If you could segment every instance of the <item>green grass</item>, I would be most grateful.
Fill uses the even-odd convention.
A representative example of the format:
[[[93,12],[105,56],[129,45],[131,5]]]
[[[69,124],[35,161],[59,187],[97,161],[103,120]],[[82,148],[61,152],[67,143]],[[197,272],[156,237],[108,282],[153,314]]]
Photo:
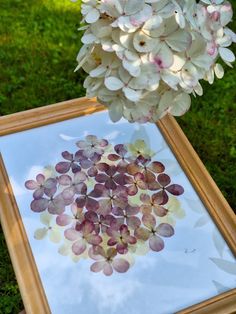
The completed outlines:
[[[72,3],[68,0],[8,0],[0,2],[1,21],[0,19],[0,116],[69,99],[79,97],[84,95],[82,84],[84,77],[73,72],[76,65],[75,59],[80,46],[80,35],[77,31],[80,20],[79,3]],[[197,152],[221,190],[231,205],[235,207],[236,201],[236,101],[236,74],[234,70],[227,68],[226,74],[223,80],[218,80],[212,87],[204,83],[204,96],[194,100],[190,112],[178,120]],[[2,231],[0,231],[0,313],[4,314],[17,313],[23,308],[18,288],[8,254]],[[236,31],[236,22],[232,27]]]

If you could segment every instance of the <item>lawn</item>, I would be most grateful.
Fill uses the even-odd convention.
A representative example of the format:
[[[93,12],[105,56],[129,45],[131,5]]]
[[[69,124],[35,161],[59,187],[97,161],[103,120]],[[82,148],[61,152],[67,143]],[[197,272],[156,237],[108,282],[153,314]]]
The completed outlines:
[[[1,21],[0,22],[0,115],[4,115],[78,97],[85,95],[82,85],[84,77],[81,72],[79,76],[73,72],[76,65],[75,59],[80,46],[80,34],[77,30],[80,20],[80,9],[78,3],[72,3],[68,0],[9,0],[0,2]],[[235,207],[236,201],[236,86],[236,73],[233,69],[227,68],[226,74],[223,80],[219,80],[212,86],[204,84],[205,96],[193,100],[192,108],[188,114],[178,120],[192,144],[214,179],[231,205]],[[4,314],[17,313],[23,308],[18,288],[7,251],[3,234],[0,229],[0,313]],[[231,27],[236,31],[236,23]]]

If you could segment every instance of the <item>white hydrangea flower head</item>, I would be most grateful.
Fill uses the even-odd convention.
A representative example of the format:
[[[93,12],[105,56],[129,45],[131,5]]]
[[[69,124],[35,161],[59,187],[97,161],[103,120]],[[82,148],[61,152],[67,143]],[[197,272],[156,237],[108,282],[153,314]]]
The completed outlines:
[[[97,97],[98,101],[107,106],[112,120],[117,121],[123,117],[129,121],[143,123],[156,121],[168,113],[177,116],[183,115],[191,107],[191,95],[203,96],[203,91],[200,81],[205,80],[213,84],[215,77],[221,79],[224,75],[224,69],[217,59],[220,59],[230,67],[235,60],[235,56],[229,48],[231,44],[236,42],[236,34],[227,27],[233,17],[232,5],[226,0],[88,0],[82,0],[81,10],[84,34],[82,38],[83,45],[77,57],[78,65],[76,70],[82,68],[88,75],[84,83],[87,93],[87,97]]]

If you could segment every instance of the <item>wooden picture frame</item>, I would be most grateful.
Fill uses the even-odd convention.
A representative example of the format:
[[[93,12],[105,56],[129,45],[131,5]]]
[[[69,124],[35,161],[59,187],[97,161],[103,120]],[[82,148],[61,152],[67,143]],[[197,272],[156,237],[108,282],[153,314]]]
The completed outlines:
[[[0,217],[2,226],[22,297],[27,314],[44,313],[51,313],[47,300],[34,259],[19,212],[11,185],[2,158],[0,158]],[[157,124],[167,142],[174,153],[182,168],[208,210],[210,215],[234,254],[236,256],[236,219],[234,213],[199,158],[176,121],[172,116],[167,116],[157,123]],[[102,105],[98,104],[95,99],[91,99],[81,98],[23,112],[7,116],[0,117],[0,136],[2,136],[70,119],[84,115],[88,115],[105,109]],[[236,288],[215,297],[195,305],[178,313],[187,314],[194,313],[199,314],[210,313],[215,314],[220,313],[225,314],[234,313],[236,310]]]

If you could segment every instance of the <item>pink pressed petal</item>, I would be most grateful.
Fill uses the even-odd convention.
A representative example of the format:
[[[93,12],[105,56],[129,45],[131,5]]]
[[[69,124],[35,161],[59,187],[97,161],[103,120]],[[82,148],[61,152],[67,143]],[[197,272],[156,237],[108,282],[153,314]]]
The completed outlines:
[[[127,192],[129,196],[133,196],[137,194],[138,193],[138,189],[136,185],[133,184],[133,185],[128,186],[127,188]]]
[[[93,177],[95,177],[98,173],[98,169],[97,171],[96,167],[90,167],[92,168],[88,169],[88,173],[87,171],[88,176]]]
[[[82,231],[85,236],[90,234],[92,233],[94,229],[94,225],[91,221],[85,220],[82,225]]]
[[[58,216],[57,215],[56,222],[59,226],[66,226],[72,222],[73,220],[74,219],[70,216],[66,214],[62,214]]]
[[[45,187],[44,192],[49,198],[53,197],[57,190],[57,187],[56,186],[50,189],[46,189]]]
[[[141,240],[146,241],[148,240],[150,236],[150,232],[146,229],[142,227],[140,227],[136,229],[134,233],[135,237],[136,237]]]
[[[147,190],[148,188],[148,184],[145,182],[140,180],[140,181],[137,182],[138,189],[139,188],[142,190]]]
[[[29,180],[25,182],[25,187],[30,190],[34,190],[38,188],[39,188],[39,184],[35,181],[33,180]]]
[[[153,209],[154,213],[159,217],[163,217],[167,215],[168,211],[165,207],[159,205],[155,205],[155,207]]]
[[[79,240],[75,242],[72,246],[72,250],[75,255],[81,255],[86,249],[86,245],[83,240]]]
[[[152,191],[156,191],[162,189],[161,185],[157,182],[155,181],[151,182],[149,182],[148,185],[148,190]]]
[[[140,210],[141,213],[146,214],[151,214],[152,212],[152,206],[150,205],[141,205]]]
[[[104,275],[109,276],[111,276],[113,272],[112,265],[111,267],[110,263],[106,262],[105,263],[103,267],[103,271]]]
[[[112,264],[115,270],[120,273],[124,273],[127,272],[130,266],[129,262],[122,258],[118,258],[114,259],[114,260]]]
[[[153,229],[156,225],[156,220],[154,216],[150,214],[144,214],[142,218],[142,221],[144,225],[150,229]]]
[[[55,168],[58,173],[62,174],[67,173],[70,169],[71,163],[69,162],[59,162],[56,166]]]
[[[122,224],[124,225],[121,225],[119,229],[122,236],[125,236],[129,234],[129,230],[127,226],[128,225]]]
[[[149,195],[147,194],[142,193],[140,196],[140,200],[145,204],[149,204],[148,205],[151,203],[151,199]]]
[[[134,216],[130,217],[128,217],[127,220],[127,224],[130,228],[134,230],[134,229],[138,228],[141,224],[141,222],[139,218]]]
[[[95,260],[98,261],[102,259],[106,258],[106,254],[104,250],[101,246],[98,246],[94,247],[90,247],[88,253],[88,254],[90,258]]]
[[[128,236],[126,240],[128,242],[126,243],[132,244],[130,245],[136,244],[137,240],[136,238],[132,236]]]
[[[159,205],[163,203],[163,193],[156,193],[152,195],[152,201],[155,205]]]
[[[41,212],[47,209],[48,205],[49,205],[49,201],[47,199],[41,198],[42,199],[35,200],[31,202],[31,210],[35,212]]]
[[[174,229],[171,225],[166,223],[162,223],[161,225],[160,223],[156,229],[156,232],[160,235],[164,237],[170,237],[174,235]]]
[[[117,240],[113,238],[110,238],[107,243],[108,246],[113,246],[117,244]]]
[[[64,234],[65,238],[69,240],[70,241],[74,241],[81,237],[81,236],[80,232],[79,232],[72,228],[68,229],[67,228],[64,232]]]
[[[156,199],[160,198],[158,199],[161,200],[162,198],[162,202],[158,205],[164,205],[168,202],[169,198],[166,192],[164,191],[166,190],[163,190],[159,192],[155,194],[154,194]]]
[[[102,172],[106,172],[109,168],[109,165],[105,163],[98,163],[97,165],[97,169]]]
[[[177,184],[173,184],[169,186],[166,189],[167,191],[173,195],[178,196],[183,194],[184,192],[184,188],[181,186]]]
[[[106,261],[100,261],[93,263],[90,268],[91,271],[96,273],[102,271],[104,268]]]
[[[98,142],[101,147],[106,147],[108,145],[108,141],[105,139],[103,139]]]
[[[157,252],[161,251],[164,247],[164,241],[158,236],[154,235],[150,237],[149,241],[149,245],[152,250]]]
[[[87,242],[92,245],[98,245],[103,241],[101,237],[98,235],[88,235],[90,236],[86,237]]]
[[[119,243],[116,245],[116,249],[119,254],[126,254],[128,251],[128,247],[127,249],[128,245],[127,243]]]
[[[169,176],[163,173],[163,174],[158,175],[158,181],[161,185],[161,186],[165,187],[170,184],[171,180]]]
[[[134,215],[138,214],[139,212],[139,207],[137,206],[133,206],[129,205],[127,206],[126,206],[125,210],[127,215],[133,216]]]

